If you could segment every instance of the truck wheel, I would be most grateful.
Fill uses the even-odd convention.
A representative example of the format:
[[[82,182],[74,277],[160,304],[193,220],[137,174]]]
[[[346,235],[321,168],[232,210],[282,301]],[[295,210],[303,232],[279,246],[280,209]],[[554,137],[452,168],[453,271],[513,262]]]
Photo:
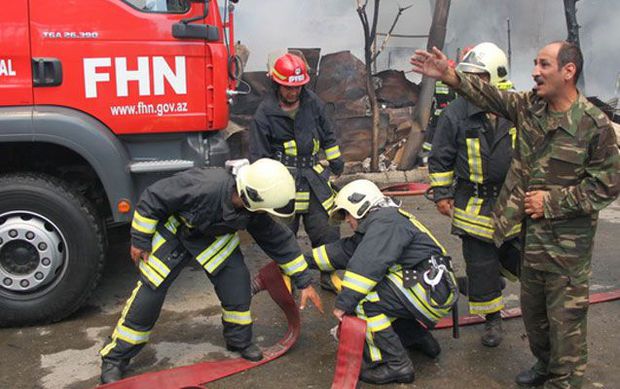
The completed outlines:
[[[102,272],[104,257],[104,240],[101,223],[92,207],[85,198],[55,177],[38,174],[13,174],[0,177],[0,326],[11,326],[58,321],[72,313],[86,301],[96,286]]]

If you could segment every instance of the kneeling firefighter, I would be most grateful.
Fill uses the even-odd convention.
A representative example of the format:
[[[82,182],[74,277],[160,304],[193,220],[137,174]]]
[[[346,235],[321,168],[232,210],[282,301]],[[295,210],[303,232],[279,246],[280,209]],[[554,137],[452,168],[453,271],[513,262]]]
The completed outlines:
[[[293,278],[296,287],[301,290],[301,308],[309,299],[322,311],[321,301],[311,284],[311,276],[306,263],[293,234],[289,229],[272,219],[268,214],[285,217],[294,213],[295,182],[285,166],[271,159],[261,159],[250,165],[246,160],[231,164],[230,169],[218,168],[198,168],[189,170],[161,180],[146,189],[137,205],[131,228],[131,257],[139,269],[139,280],[127,302],[109,343],[100,351],[102,362],[101,383],[120,381],[129,362],[147,343],[153,327],[159,315],[168,289],[183,267],[193,259],[199,263],[212,283],[222,308],[223,333],[228,350],[240,352],[243,358],[253,361],[262,360],[262,352],[252,341],[252,320],[250,310],[251,295],[250,276],[239,246],[238,230],[246,229],[269,256],[278,263],[283,273]]]
[[[345,314],[355,315],[367,322],[366,342],[360,379],[368,383],[381,384],[396,382],[406,383],[414,381],[414,368],[405,348],[417,348],[434,359],[440,352],[440,347],[429,331],[440,319],[448,314],[458,298],[456,280],[445,250],[425,226],[412,215],[403,210],[389,197],[385,197],[375,184],[367,180],[357,180],[345,185],[335,198],[335,209],[330,213],[333,220],[346,220],[354,231],[354,235],[313,249],[312,254],[306,254],[305,258],[311,267],[323,270],[334,269],[345,269],[341,292],[336,298],[334,314],[340,321]]]

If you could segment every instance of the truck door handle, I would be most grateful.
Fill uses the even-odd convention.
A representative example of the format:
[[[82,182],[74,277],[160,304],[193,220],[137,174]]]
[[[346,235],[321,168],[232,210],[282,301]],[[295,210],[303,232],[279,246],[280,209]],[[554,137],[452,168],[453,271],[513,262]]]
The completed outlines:
[[[56,58],[32,58],[33,82],[33,86],[38,87],[48,87],[57,86],[62,84],[62,66],[60,60]]]

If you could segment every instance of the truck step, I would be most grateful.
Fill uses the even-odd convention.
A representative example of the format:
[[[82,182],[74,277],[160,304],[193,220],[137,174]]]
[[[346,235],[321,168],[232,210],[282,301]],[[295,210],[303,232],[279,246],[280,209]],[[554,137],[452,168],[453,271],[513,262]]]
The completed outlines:
[[[151,161],[134,161],[129,164],[129,168],[131,173],[142,173],[161,172],[178,171],[188,169],[194,167],[194,161],[188,160],[155,160]]]

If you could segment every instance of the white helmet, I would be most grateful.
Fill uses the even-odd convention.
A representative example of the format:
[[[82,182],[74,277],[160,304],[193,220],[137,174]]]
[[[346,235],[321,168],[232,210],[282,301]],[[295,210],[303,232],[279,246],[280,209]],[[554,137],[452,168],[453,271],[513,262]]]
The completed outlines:
[[[251,164],[240,167],[236,175],[236,182],[237,192],[247,209],[252,212],[260,211],[264,211],[276,216],[283,217],[289,217],[295,214],[295,196],[296,192],[295,181],[286,167],[281,162],[266,158],[258,160]]]
[[[485,42],[477,45],[466,54],[461,62],[457,65],[456,69],[466,73],[487,73],[490,77],[490,83],[495,86],[508,80],[508,63],[506,55],[495,43]]]
[[[364,217],[372,207],[384,199],[385,197],[378,187],[371,181],[364,179],[360,179],[351,182],[343,187],[338,193],[335,199],[335,206],[330,213],[331,217],[336,220],[342,220],[344,217],[344,211],[348,212],[356,219],[360,219]]]

